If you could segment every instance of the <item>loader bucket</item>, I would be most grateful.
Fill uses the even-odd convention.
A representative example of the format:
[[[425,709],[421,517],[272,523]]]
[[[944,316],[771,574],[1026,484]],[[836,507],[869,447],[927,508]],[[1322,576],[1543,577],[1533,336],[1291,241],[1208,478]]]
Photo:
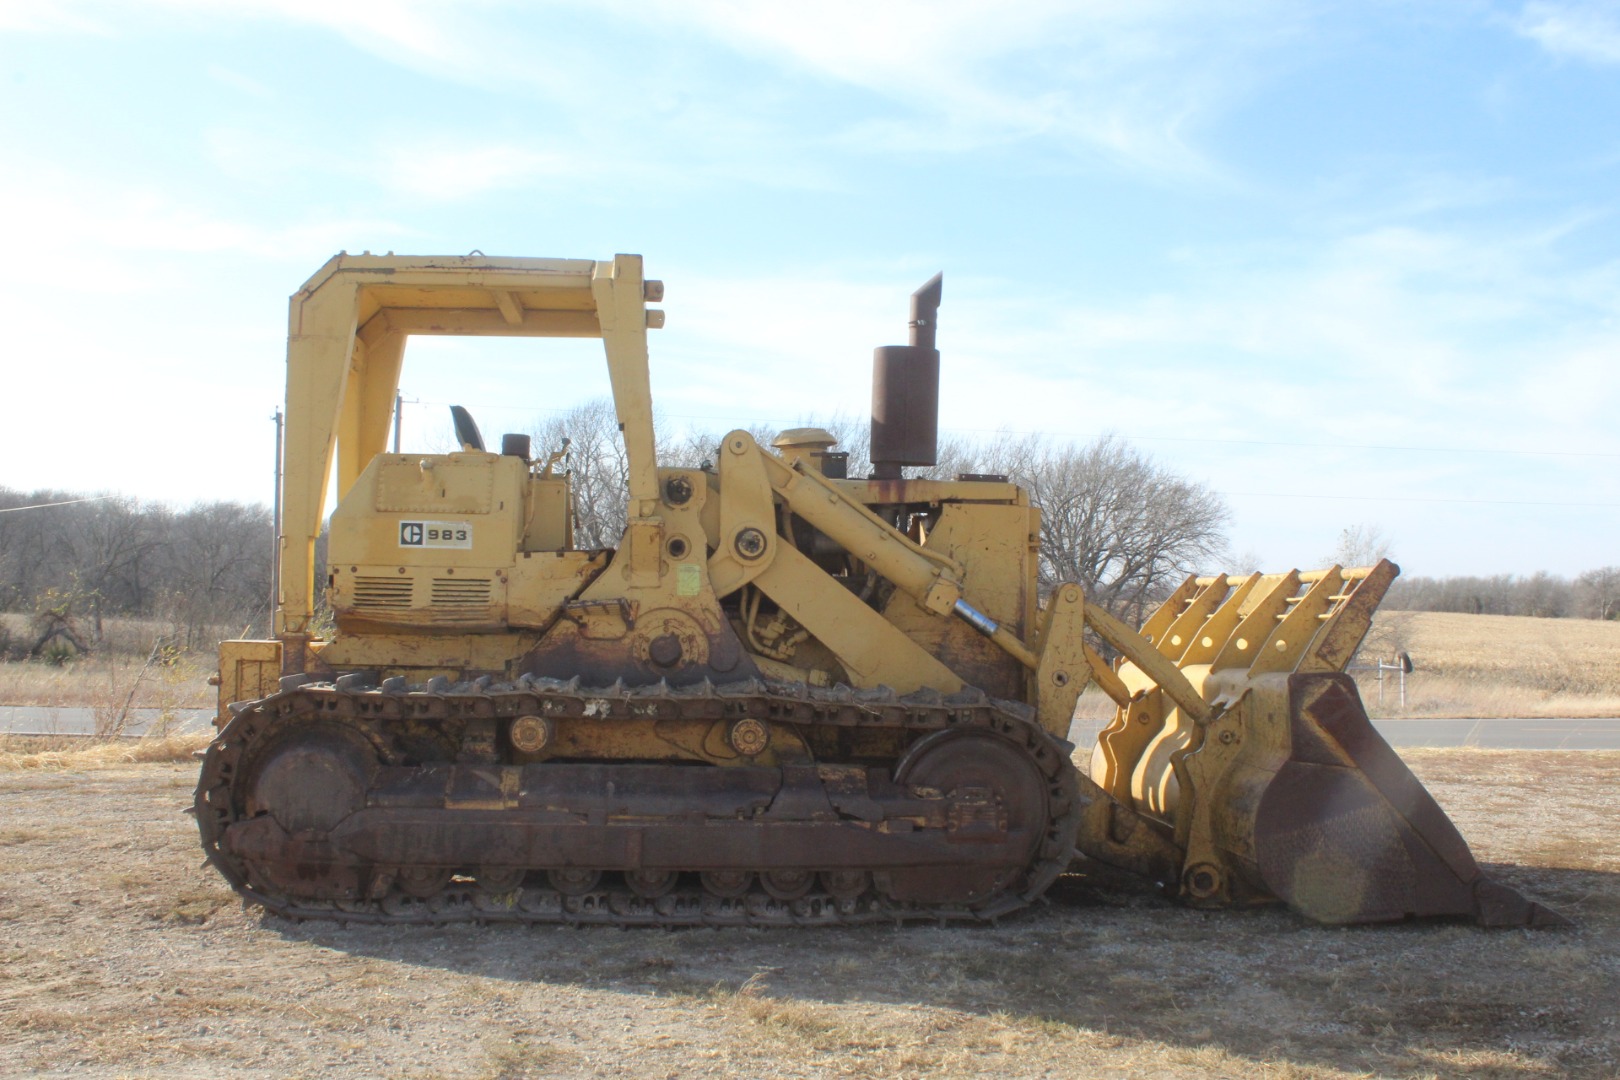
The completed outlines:
[[[1341,671],[1359,646],[1379,600],[1398,569],[1386,561],[1370,568],[1190,579],[1143,626],[1137,648],[1124,649],[1118,679],[1130,693],[1093,751],[1091,778],[1110,798],[1109,813],[1089,815],[1078,842],[1081,851],[1104,862],[1141,865],[1144,844],[1156,847],[1158,864],[1182,897],[1197,906],[1220,906],[1281,900],[1308,917],[1329,924],[1384,922],[1416,916],[1468,917],[1487,927],[1565,925],[1563,918],[1484,875],[1451,820],[1371,725],[1352,679]]]

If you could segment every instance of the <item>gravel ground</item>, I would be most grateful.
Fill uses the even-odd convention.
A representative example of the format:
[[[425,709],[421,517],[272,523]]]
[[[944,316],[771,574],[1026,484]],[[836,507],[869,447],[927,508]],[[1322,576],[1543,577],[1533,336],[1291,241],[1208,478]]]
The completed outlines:
[[[508,1078],[531,1076],[1369,1076],[1611,1077],[1620,1074],[1620,839],[1614,827],[1620,753],[1449,751],[1415,751],[1407,757],[1494,872],[1579,921],[1575,931],[1485,931],[1450,923],[1324,930],[1279,910],[1208,914],[1181,909],[1128,882],[1064,878],[1047,906],[986,928],[666,931],[497,927],[345,928],[326,922],[293,924],[246,910],[202,863],[193,823],[181,814],[195,777],[190,765],[158,764],[0,772],[0,1074],[80,1077],[357,1076]]]

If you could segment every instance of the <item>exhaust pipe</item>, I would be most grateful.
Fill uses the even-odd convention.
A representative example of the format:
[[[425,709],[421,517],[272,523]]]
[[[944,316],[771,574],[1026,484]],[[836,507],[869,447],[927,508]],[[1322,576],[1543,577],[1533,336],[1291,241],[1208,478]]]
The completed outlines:
[[[870,439],[870,456],[875,480],[901,479],[904,466],[934,466],[938,459],[938,403],[940,354],[936,346],[937,315],[942,293],[942,274],[937,274],[912,294],[909,327],[909,344],[878,347],[874,352]]]

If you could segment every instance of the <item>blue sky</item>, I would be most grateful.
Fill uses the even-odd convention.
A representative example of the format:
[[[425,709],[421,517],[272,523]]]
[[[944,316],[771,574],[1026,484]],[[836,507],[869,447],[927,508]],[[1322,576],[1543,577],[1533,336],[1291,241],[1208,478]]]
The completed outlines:
[[[0,1],[0,367],[6,374],[0,485],[123,492],[168,501],[269,498],[270,415],[280,401],[287,296],[335,250],[591,257],[638,251],[667,286],[668,327],[653,336],[653,386],[668,424],[712,429],[865,412],[872,346],[903,340],[906,295],[936,270],[944,270],[942,425],[949,433],[1038,432],[1075,439],[1112,431],[1229,499],[1232,548],[1273,567],[1317,564],[1347,525],[1379,526],[1409,574],[1576,572],[1620,559],[1620,3],[1561,2],[891,3],[748,4],[735,0],[551,3],[268,0],[48,3]],[[603,366],[576,346],[423,340],[407,353],[405,442],[441,439],[446,402],[465,402],[496,432],[606,392]]]

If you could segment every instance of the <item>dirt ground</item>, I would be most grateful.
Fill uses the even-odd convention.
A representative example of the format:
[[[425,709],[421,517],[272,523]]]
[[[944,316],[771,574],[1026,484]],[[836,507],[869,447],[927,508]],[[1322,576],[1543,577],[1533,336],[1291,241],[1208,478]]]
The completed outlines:
[[[347,928],[328,922],[294,924],[245,910],[202,862],[187,805],[194,775],[190,764],[118,764],[100,768],[0,770],[0,1074],[91,1077],[360,1076],[507,1078],[534,1076],[1098,1076],[1109,1077],[1612,1076],[1620,1074],[1620,838],[1614,829],[1619,753],[1417,751],[1408,757],[1493,871],[1580,922],[1572,931],[1484,931],[1456,923],[1326,930],[1278,910],[1209,914],[1178,908],[1141,887],[1064,878],[1047,906],[986,928],[640,931],[522,927]]]

